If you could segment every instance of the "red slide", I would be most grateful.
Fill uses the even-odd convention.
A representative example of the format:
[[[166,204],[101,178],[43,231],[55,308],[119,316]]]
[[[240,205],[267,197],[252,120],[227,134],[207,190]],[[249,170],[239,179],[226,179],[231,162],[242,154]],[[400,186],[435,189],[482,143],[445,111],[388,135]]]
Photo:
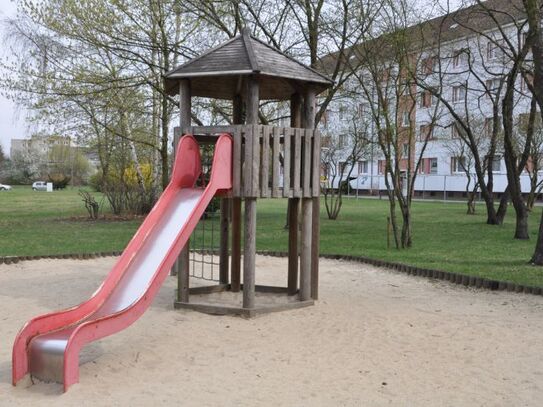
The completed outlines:
[[[12,358],[12,381],[14,385],[29,373],[43,380],[64,382],[64,391],[79,380],[79,353],[84,345],[124,329],[137,320],[149,306],[212,198],[217,194],[232,189],[232,141],[229,135],[223,134],[218,139],[215,149],[211,178],[205,189],[194,187],[201,172],[199,147],[193,136],[184,136],[179,143],[171,181],[122,254],[105,280],[90,299],[73,308],[36,317],[27,323],[18,334],[14,344]]]

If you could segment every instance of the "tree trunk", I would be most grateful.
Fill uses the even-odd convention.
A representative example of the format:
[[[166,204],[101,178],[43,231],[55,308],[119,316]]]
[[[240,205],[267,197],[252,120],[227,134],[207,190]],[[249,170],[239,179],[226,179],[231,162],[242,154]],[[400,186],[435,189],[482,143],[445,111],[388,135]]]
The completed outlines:
[[[504,191],[500,199],[500,201],[498,209],[496,213],[496,217],[497,225],[502,225],[506,214],[509,201],[510,197],[509,184]]]
[[[543,265],[543,211],[542,213],[538,233],[538,237],[535,249],[533,256],[532,254],[531,263],[532,263],[539,266]]]
[[[469,193],[468,191],[467,210],[466,214],[469,215],[475,215],[475,199],[476,193],[471,191]]]
[[[407,204],[401,204],[402,208],[402,220],[403,220],[401,236],[401,244],[402,248],[410,248],[412,245],[411,222],[410,223],[411,217],[410,210]]]
[[[523,201],[517,211],[516,222],[516,226],[514,238],[522,240],[529,240],[528,223],[528,211],[526,206]]]

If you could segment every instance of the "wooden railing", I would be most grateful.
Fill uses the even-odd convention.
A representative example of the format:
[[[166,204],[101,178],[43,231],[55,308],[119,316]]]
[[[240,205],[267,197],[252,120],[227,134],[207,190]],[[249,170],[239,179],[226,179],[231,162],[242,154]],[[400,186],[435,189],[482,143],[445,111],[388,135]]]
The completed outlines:
[[[231,126],[208,126],[188,127],[184,129],[184,134],[193,134],[200,143],[213,143],[219,133],[228,133],[232,135],[234,141],[233,156],[233,185],[232,196],[243,198],[309,198],[319,196],[320,168],[320,147],[321,143],[319,130],[309,129],[256,125],[235,125]]]

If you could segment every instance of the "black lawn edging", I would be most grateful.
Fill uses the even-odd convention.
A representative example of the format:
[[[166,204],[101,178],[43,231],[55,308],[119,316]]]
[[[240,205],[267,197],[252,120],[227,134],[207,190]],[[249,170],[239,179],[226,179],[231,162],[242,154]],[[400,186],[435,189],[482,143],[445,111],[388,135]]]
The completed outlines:
[[[454,284],[495,291],[505,291],[543,296],[543,288],[484,278],[440,270],[423,268],[418,267],[395,262],[359,256],[332,254],[321,254],[320,257],[325,259],[349,261],[368,264],[378,267],[383,267],[410,275],[447,281]],[[0,257],[0,264],[15,264],[21,261],[28,261],[46,259],[71,259],[82,260],[121,255],[122,251],[113,251],[109,252],[102,252],[71,254],[42,255],[34,256],[6,256]],[[258,250],[257,254],[275,257],[287,257],[288,253],[279,251],[268,251]]]
[[[360,256],[329,254],[321,254],[320,258],[335,260],[349,261],[373,265],[373,266],[386,268],[411,275],[447,281],[454,284],[483,289],[505,291],[537,295],[543,295],[543,288],[490,279],[445,271],[441,270],[422,268],[405,264]],[[276,257],[286,257],[288,252],[264,251],[257,251],[258,254]]]

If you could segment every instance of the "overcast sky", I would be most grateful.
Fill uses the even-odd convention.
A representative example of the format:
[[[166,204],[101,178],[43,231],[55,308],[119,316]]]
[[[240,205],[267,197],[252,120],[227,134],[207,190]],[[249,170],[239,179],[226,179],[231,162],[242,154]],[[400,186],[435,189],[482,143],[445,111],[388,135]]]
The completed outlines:
[[[24,138],[30,136],[29,131],[25,123],[25,112],[17,109],[12,102],[1,96],[0,97],[0,143],[3,147],[5,153],[9,155],[10,144],[11,138]],[[12,0],[0,0],[0,21],[5,18],[14,16],[16,12],[16,7]],[[445,7],[450,3],[450,8],[456,8],[460,4],[462,0],[420,0],[421,4],[435,9],[437,3]],[[6,53],[10,51],[5,49],[0,51],[0,57],[4,58]],[[432,14],[442,14],[442,11],[435,10]],[[2,32],[5,28],[0,29],[0,37]]]
[[[23,138],[26,134],[24,122],[24,113],[17,113],[14,105],[8,100],[1,96],[0,97],[0,143],[3,147],[5,153],[9,155],[10,141],[13,138]],[[16,9],[14,4],[9,0],[0,0],[0,19],[4,19],[5,17],[14,15]],[[0,57],[4,58],[6,50],[2,50]]]

